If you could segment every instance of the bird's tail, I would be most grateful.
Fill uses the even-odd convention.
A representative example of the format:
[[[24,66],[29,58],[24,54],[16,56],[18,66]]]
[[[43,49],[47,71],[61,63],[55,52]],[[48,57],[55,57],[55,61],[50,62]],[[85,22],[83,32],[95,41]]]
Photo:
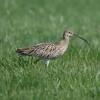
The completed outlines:
[[[20,48],[16,50],[17,53],[21,55],[28,56],[32,55],[31,54],[31,51],[33,51],[33,48]]]

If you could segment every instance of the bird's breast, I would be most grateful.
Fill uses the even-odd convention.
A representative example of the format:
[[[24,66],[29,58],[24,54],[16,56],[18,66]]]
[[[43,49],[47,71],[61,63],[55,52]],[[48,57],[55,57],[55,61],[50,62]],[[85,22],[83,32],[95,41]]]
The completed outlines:
[[[65,46],[63,47],[59,47],[59,54],[62,55],[64,54],[67,49],[67,47]]]
[[[61,55],[63,55],[67,49],[67,47],[62,47],[61,49],[60,47]]]

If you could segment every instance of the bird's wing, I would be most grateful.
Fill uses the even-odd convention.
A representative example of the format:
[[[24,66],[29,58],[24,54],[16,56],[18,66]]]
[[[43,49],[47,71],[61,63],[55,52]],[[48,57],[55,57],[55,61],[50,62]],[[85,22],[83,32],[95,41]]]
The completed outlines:
[[[48,43],[41,43],[39,44],[32,46],[34,47],[29,48],[25,48],[17,49],[17,51],[16,52],[21,55],[31,56],[31,55],[39,57],[44,59],[48,59],[57,58],[55,57],[59,56],[60,49],[56,47],[58,46],[56,44]]]
[[[30,51],[30,55],[34,54],[35,55],[39,57],[48,59],[52,58],[57,55],[57,49],[55,44],[49,43],[42,43],[38,44],[34,46],[33,45],[33,50]]]

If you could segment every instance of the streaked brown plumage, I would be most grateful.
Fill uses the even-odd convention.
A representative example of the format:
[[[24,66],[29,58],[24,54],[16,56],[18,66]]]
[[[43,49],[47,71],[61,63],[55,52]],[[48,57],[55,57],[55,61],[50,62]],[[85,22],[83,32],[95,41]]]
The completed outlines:
[[[29,55],[29,56],[33,55],[43,59],[52,59],[57,57],[63,54],[66,49],[66,46],[62,46],[58,44],[44,43],[40,44],[39,44],[35,46],[34,46],[31,48],[17,49],[17,53],[21,54],[22,55]]]
[[[61,39],[62,40],[56,43],[42,43],[32,46],[34,47],[29,48],[25,48],[17,49],[16,52],[21,55],[30,56],[35,56],[39,58],[40,59],[42,59],[46,61],[47,67],[49,63],[50,58],[51,59],[53,59],[64,54],[64,53],[68,47],[69,43],[69,39],[71,35],[72,37],[73,33],[68,31],[64,31],[63,38]]]

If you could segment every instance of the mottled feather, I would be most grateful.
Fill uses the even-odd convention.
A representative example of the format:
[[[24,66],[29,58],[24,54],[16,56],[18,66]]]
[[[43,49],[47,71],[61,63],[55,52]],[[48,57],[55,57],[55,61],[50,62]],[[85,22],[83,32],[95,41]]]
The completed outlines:
[[[69,39],[72,35],[73,36],[73,33],[69,31],[64,31],[63,37],[62,40],[57,43],[41,43],[33,46],[29,48],[25,48],[17,49],[16,52],[21,55],[30,56],[35,56],[39,58],[40,59],[36,60],[36,62],[40,60],[41,59],[45,60],[45,61],[48,67],[49,63],[49,60],[52,59],[53,59],[64,54],[64,53],[67,49],[69,44]],[[76,36],[83,40],[87,43],[88,43],[87,40],[75,34],[74,35],[74,36]]]
[[[41,43],[33,46],[29,48],[27,48],[17,49],[16,52],[21,55],[30,56],[35,56],[39,58],[40,59],[44,59],[46,61],[47,67],[49,63],[49,61],[47,60],[53,59],[59,56],[63,55],[67,48],[69,43],[69,37],[70,33],[66,31],[65,31],[63,35],[63,36],[62,40],[57,43]]]
[[[49,43],[41,43],[39,44],[38,44],[34,46],[31,48],[17,49],[17,53],[21,54],[22,55],[30,55],[28,56],[32,55],[45,59],[52,59],[57,57],[63,54],[62,50],[63,51],[62,49],[64,48],[60,48],[62,47],[57,44]],[[66,48],[65,46],[64,50]]]

